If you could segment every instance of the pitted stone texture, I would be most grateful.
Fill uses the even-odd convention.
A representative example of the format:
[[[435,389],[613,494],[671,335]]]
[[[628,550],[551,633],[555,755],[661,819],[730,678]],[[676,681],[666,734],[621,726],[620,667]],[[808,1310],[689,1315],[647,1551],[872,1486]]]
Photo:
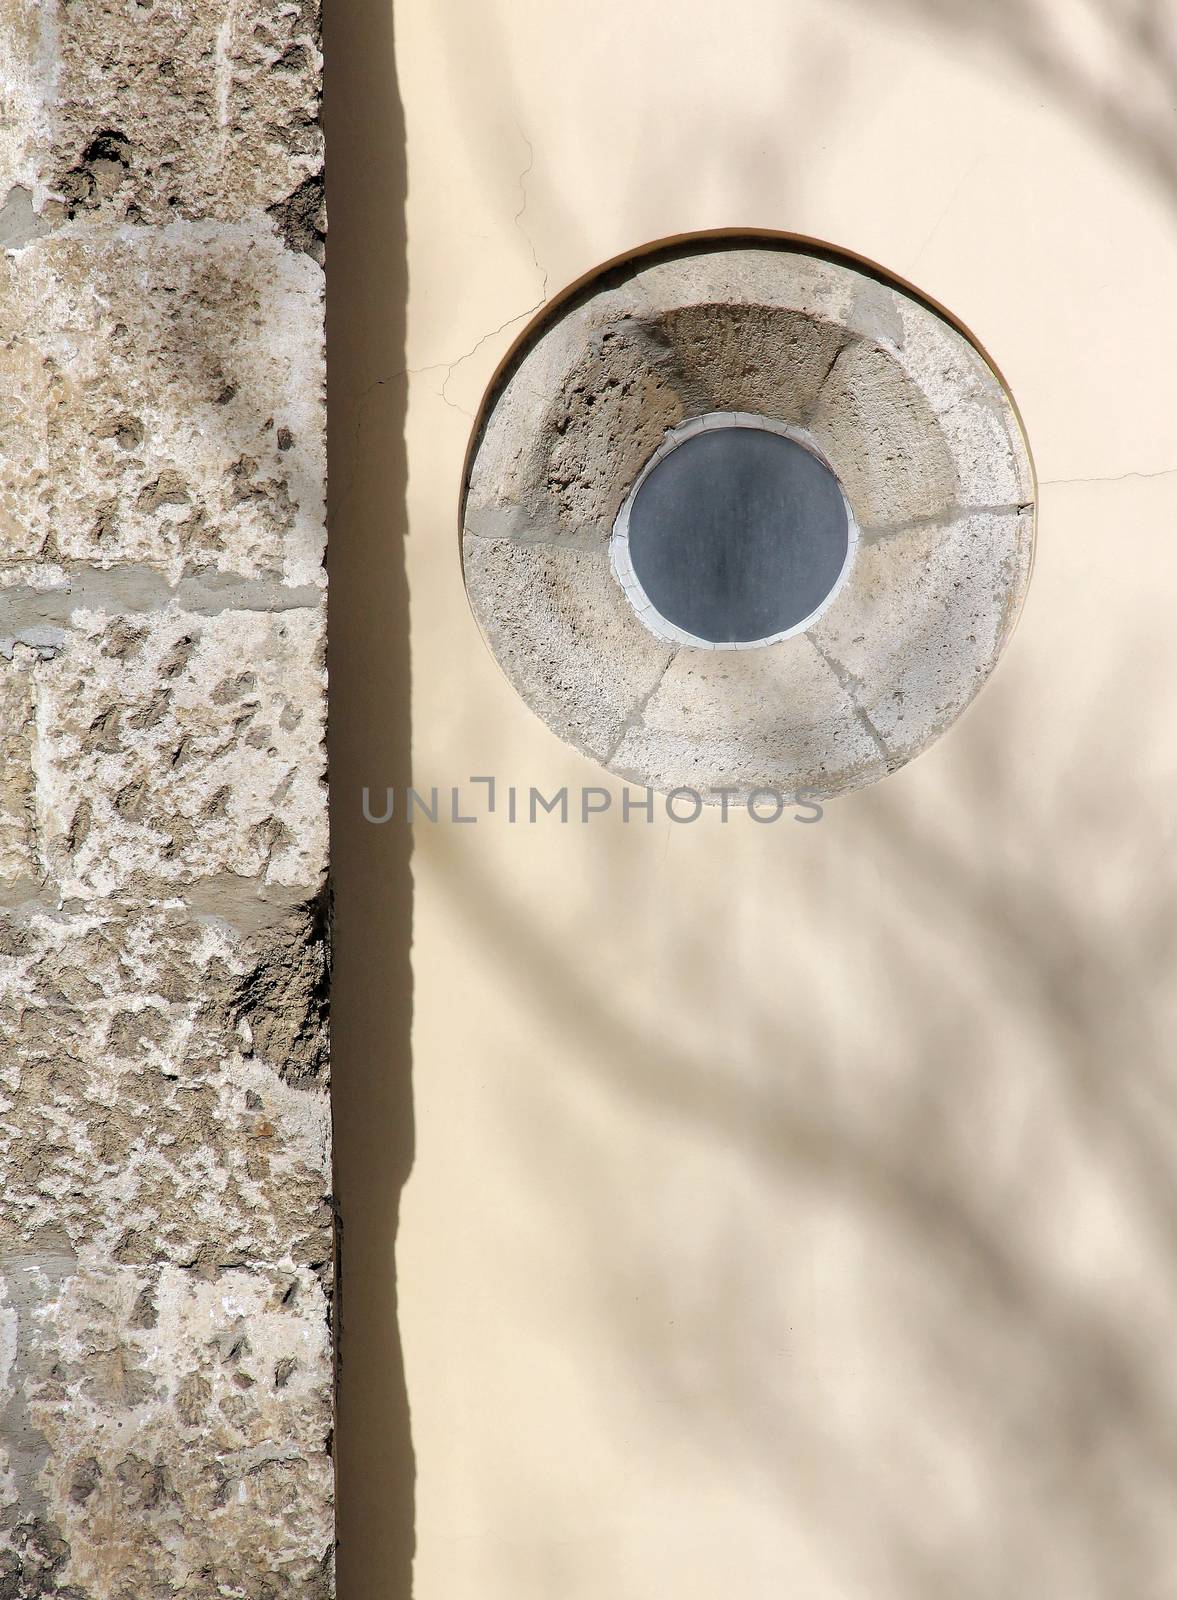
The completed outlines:
[[[153,616],[113,616],[79,611],[60,655],[33,668],[37,685],[36,822],[41,863],[66,898],[135,893],[156,899],[224,871],[271,885],[317,888],[326,866],[323,619],[318,610],[191,616],[172,606]]]
[[[667,430],[683,419],[687,402],[671,351],[638,322],[623,322],[594,338],[581,362],[568,376],[557,397],[549,426],[542,430],[528,484],[529,511],[543,524],[546,513],[563,535],[591,535],[594,543],[605,544],[624,496],[624,487],[640,470]]]
[[[850,328],[890,355],[902,368],[931,411],[951,458],[957,481],[957,501],[962,507],[1032,506],[1035,490],[1032,468],[1016,412],[1000,378],[974,345],[956,328],[897,290],[873,281],[861,288],[850,317]]]
[[[64,915],[37,910],[11,914],[0,929],[0,1157],[6,1180],[0,1198],[0,1251],[33,1250],[46,1235],[65,1236],[71,1250],[90,1247],[97,1259],[144,1268],[173,1264],[208,1277],[261,1264],[324,1274],[331,1260],[325,1005],[327,948],[317,907],[297,905],[247,936],[215,916],[195,917],[176,903],[149,911],[105,900]]]
[[[823,386],[845,339],[841,325],[806,312],[771,306],[729,305],[722,302],[683,306],[669,311],[658,324],[671,346],[676,366],[691,387],[691,397],[704,412],[718,409],[771,415],[776,420],[802,427],[810,422]]]
[[[825,796],[872,781],[912,758],[964,708],[993,668],[1024,600],[1033,552],[1033,472],[1017,415],[996,374],[976,347],[932,308],[855,263],[783,245],[725,248],[706,241],[606,278],[539,322],[487,404],[470,469],[463,516],[465,573],[472,608],[500,663],[527,703],[559,734],[625,778],[667,789],[767,788]],[[670,650],[639,622],[603,561],[617,511],[646,462],[683,418],[728,411],[756,413],[801,429],[838,475],[864,538],[840,593],[806,634],[749,651]]]
[[[35,651],[17,645],[9,661],[0,657],[0,882],[34,876],[36,869],[34,855],[34,789],[32,759],[34,744],[34,704],[33,663],[37,658]]]
[[[196,917],[177,903],[151,909],[105,900],[63,914],[30,908],[8,914],[0,929],[0,1310],[0,1588],[12,1595],[152,1596],[327,1597],[331,1581],[331,1344],[328,1297],[332,1245],[325,1023],[325,935],[318,907],[298,904],[245,935],[216,915]]]
[[[825,383],[809,430],[841,481],[861,528],[885,527],[947,514],[958,499],[958,486],[951,455],[927,402],[887,350],[855,338],[842,349]]]
[[[2,0],[0,7],[0,80],[3,84],[3,115],[0,119],[0,167],[6,184],[21,184],[29,195],[39,183],[42,165],[48,165],[51,110],[59,79],[58,6],[52,3],[30,4],[25,0]],[[44,204],[45,189],[42,183],[37,208]]]
[[[684,301],[659,308],[651,300],[659,274],[648,271],[577,304],[521,357],[488,419],[471,472],[466,501],[466,528],[473,536],[502,534],[522,541],[588,546],[606,543],[629,487],[669,430],[689,417],[720,409],[768,411],[779,420],[799,425],[808,422],[843,338],[843,329],[824,314],[850,299],[818,271],[804,273],[794,296],[801,310],[750,302],[763,275],[753,257],[741,257],[720,283],[731,301]]]
[[[496,599],[489,612],[488,634],[497,659],[517,689],[540,716],[586,753],[603,762],[610,757],[627,727],[634,705],[652,691],[673,656],[673,649],[641,626],[610,571],[607,551],[522,546],[509,540],[479,539],[466,547],[467,584]]]
[[[321,64],[316,0],[0,0],[0,166],[0,454],[0,904],[0,1597],[75,1600],[328,1600],[332,1584],[331,1329],[332,1222],[325,1032],[326,944],[320,895],[325,857],[323,610],[324,415]]]
[[[778,308],[712,304],[681,307],[662,317],[626,318],[597,332],[572,370],[565,376],[522,471],[520,488],[529,519],[522,527],[548,528],[565,543],[606,542],[627,490],[667,433],[687,417],[715,410],[771,411],[780,421],[807,423],[844,336],[837,325]]]
[[[125,4],[120,0],[48,0],[39,5],[7,0],[0,12],[8,112],[0,146],[7,176],[34,192],[36,209],[105,220],[159,223],[179,217],[236,220],[252,212],[290,206],[290,197],[309,182],[318,186],[322,165],[322,135],[318,123],[321,65],[318,6],[309,0],[286,4],[271,0],[198,0],[185,4]]]
[[[602,403],[603,430],[628,464],[684,414],[673,386],[669,352],[633,314],[639,302],[623,285],[576,306],[522,355],[494,412],[512,418],[511,427],[488,426],[480,442],[466,489],[467,524],[480,534],[508,536],[526,542],[555,539],[564,544],[601,545],[607,541],[616,510],[608,510],[616,497],[593,410]]]
[[[332,1591],[330,1343],[324,1296],[316,1277],[302,1269],[227,1270],[214,1282],[174,1267],[117,1266],[48,1238],[35,1249],[0,1255],[0,1374],[7,1403],[8,1460],[0,1465],[0,1587],[15,1598],[57,1594],[65,1599],[206,1600],[213,1595],[249,1600],[326,1600]]]
[[[0,584],[59,581],[69,561],[108,568],[129,563],[156,568],[174,583],[186,574],[274,575],[291,584],[322,583],[324,450],[323,435],[322,273],[311,262],[284,249],[261,220],[239,225],[175,223],[164,228],[68,229],[0,258],[0,447],[6,467],[0,493]]]

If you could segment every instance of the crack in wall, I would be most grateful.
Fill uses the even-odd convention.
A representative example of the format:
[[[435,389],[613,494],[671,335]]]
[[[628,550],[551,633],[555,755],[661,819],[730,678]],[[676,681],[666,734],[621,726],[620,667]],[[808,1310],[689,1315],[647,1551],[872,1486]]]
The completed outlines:
[[[845,327],[826,369],[814,391],[813,400],[803,416],[800,426],[807,428],[811,426],[820,412],[825,389],[843,356],[860,337],[856,332],[849,327]]]
[[[516,179],[520,194],[520,205],[512,220],[528,245],[534,268],[541,278],[540,295],[536,302],[480,336],[470,348],[453,360],[436,362],[415,368],[403,367],[375,379],[355,397],[352,405],[355,415],[353,431],[353,462],[346,481],[330,512],[331,517],[339,516],[352,493],[359,470],[362,434],[366,415],[372,397],[378,390],[396,382],[437,372],[445,373],[440,389],[432,390],[447,406],[472,420],[472,414],[450,399],[447,390],[456,370],[475,355],[486,344],[517,323],[539,311],[548,300],[550,274],[539,262],[534,242],[522,223],[528,204],[526,180],[534,168],[534,147],[521,127],[515,123],[528,150],[528,160]]]
[[[1040,480],[1039,487],[1064,486],[1117,483],[1135,479],[1148,480],[1163,478],[1177,474],[1177,467],[1147,471],[1134,470],[1114,475],[1106,476],[1062,478],[1051,480]]]

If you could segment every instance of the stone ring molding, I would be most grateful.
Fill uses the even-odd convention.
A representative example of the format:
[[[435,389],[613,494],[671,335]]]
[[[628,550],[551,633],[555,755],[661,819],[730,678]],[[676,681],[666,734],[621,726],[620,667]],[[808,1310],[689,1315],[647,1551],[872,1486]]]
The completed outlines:
[[[880,779],[921,752],[960,715],[989,676],[1012,632],[1030,580],[1035,532],[1034,471],[1014,402],[983,352],[954,322],[907,286],[854,259],[794,240],[691,239],[601,272],[540,316],[519,342],[488,393],[473,434],[463,494],[461,553],[470,605],[494,656],[521,697],[556,733],[622,779],[652,787],[830,796]],[[646,592],[653,577],[686,616],[721,617],[710,633],[683,626]],[[646,574],[635,571],[635,515],[640,515]]]

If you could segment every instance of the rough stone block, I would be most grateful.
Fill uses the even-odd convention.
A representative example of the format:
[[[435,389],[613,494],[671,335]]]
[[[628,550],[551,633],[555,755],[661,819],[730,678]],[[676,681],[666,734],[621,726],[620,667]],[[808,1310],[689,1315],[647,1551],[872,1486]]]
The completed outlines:
[[[0,924],[0,1156],[5,1173],[0,1219],[0,1591],[15,1595],[300,1597],[329,1595],[331,1570],[330,1325],[331,1220],[324,1004],[325,939],[318,907],[298,904],[241,932],[215,910],[240,911],[232,889],[213,886],[203,916],[174,903],[148,911],[106,900],[62,913],[26,908]]]
[[[7,660],[0,656],[0,881],[11,881],[35,875],[34,846],[34,791],[32,766],[34,705],[32,666],[36,653],[26,647],[15,647]]]
[[[324,1274],[331,1260],[325,1017],[326,951],[322,917],[316,904],[295,905],[246,933],[212,911],[197,916],[175,903],[149,911],[105,900],[68,914],[33,909],[11,914],[0,928],[0,1157],[6,1180],[0,1198],[0,1251],[31,1251],[49,1234],[98,1260],[147,1269],[169,1264],[208,1277],[260,1264]]]
[[[608,760],[635,709],[657,684],[673,653],[672,647],[654,637],[641,625],[610,570],[607,552],[520,545],[505,540],[471,539],[466,546],[467,580],[496,601],[487,607],[487,627],[500,663],[525,699],[568,740],[597,760]]]
[[[880,346],[855,338],[845,344],[825,383],[809,430],[841,481],[861,527],[889,526],[945,514],[955,504],[958,488],[954,464],[927,401],[891,354]]]
[[[1029,576],[1032,518],[1011,508],[1003,512],[962,515],[951,521],[881,536],[860,546],[852,579],[853,605],[834,605],[813,627],[814,640],[854,685],[856,702],[889,750],[910,756],[936,737],[957,717],[981,688],[1015,624]]]
[[[110,1597],[114,1600],[205,1600],[327,1600],[332,1591],[330,1340],[323,1292],[313,1276],[297,1269],[227,1271],[213,1282],[181,1269],[113,1265],[49,1236],[34,1249],[0,1254],[0,1391],[5,1398],[0,1455],[0,1592],[13,1596]]]
[[[783,307],[715,304],[686,305],[668,312],[659,325],[673,352],[676,364],[696,398],[693,415],[717,409],[759,413],[793,425],[806,425],[844,337],[843,329],[834,323]]]
[[[331,1341],[332,1234],[325,1026],[323,552],[324,475],[323,201],[317,0],[0,0],[0,707],[0,1595],[7,1600],[327,1600],[332,1590]]]
[[[324,382],[321,317],[322,273],[303,256],[292,254],[256,219],[250,224],[181,223],[162,228],[68,229],[0,258],[0,447],[6,466],[0,493],[0,584],[59,581],[72,563],[151,565],[175,584],[182,576],[212,572],[274,576],[297,586],[322,581],[324,449],[321,422]]]
[[[35,667],[39,701],[36,813],[41,859],[66,898],[135,892],[156,899],[220,873],[314,891],[321,882],[326,858],[323,727],[323,618],[313,609],[192,615],[171,606],[161,614],[119,615],[79,612],[58,656]]]
[[[942,317],[927,315],[917,303],[881,284],[873,283],[856,298],[852,326],[891,355],[923,395],[951,453],[958,483],[958,503],[964,507],[1025,505],[1033,501],[1035,492],[1030,459],[1015,408],[997,373],[968,338]]]
[[[33,193],[36,208],[58,217],[158,223],[181,217],[236,219],[268,208],[299,248],[319,249],[322,240],[321,201],[322,134],[318,124],[321,59],[318,6],[311,0],[281,5],[272,0],[195,0],[186,4],[124,4],[119,0],[47,0],[41,5],[5,0],[0,17],[7,104],[1,151],[7,176]]]
[[[738,791],[735,803],[742,804],[753,789],[772,789],[791,798],[800,790],[825,796],[852,781],[868,781],[886,771],[886,754],[856,713],[851,694],[805,635],[798,635],[769,650],[730,652],[680,648],[648,702],[635,713],[610,766],[621,775],[665,791],[680,786],[704,793],[728,786]]]

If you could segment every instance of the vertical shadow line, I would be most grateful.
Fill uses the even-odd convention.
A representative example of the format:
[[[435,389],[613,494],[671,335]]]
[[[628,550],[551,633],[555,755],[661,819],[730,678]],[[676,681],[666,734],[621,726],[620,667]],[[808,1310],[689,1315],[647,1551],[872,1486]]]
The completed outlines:
[[[392,0],[327,0],[324,34],[329,237],[327,271],[329,538],[329,735],[334,964],[332,986],[333,1113],[339,1225],[337,1255],[337,1493],[338,1593],[342,1600],[411,1600],[414,1545],[414,1456],[397,1314],[395,1251],[400,1195],[412,1164],[414,1143],[410,1046],[412,1005],[410,832],[395,822],[377,827],[363,820],[361,795],[367,785],[379,816],[387,787],[403,792],[410,772],[410,655],[406,566],[405,326],[407,293],[405,128],[395,68]]]

